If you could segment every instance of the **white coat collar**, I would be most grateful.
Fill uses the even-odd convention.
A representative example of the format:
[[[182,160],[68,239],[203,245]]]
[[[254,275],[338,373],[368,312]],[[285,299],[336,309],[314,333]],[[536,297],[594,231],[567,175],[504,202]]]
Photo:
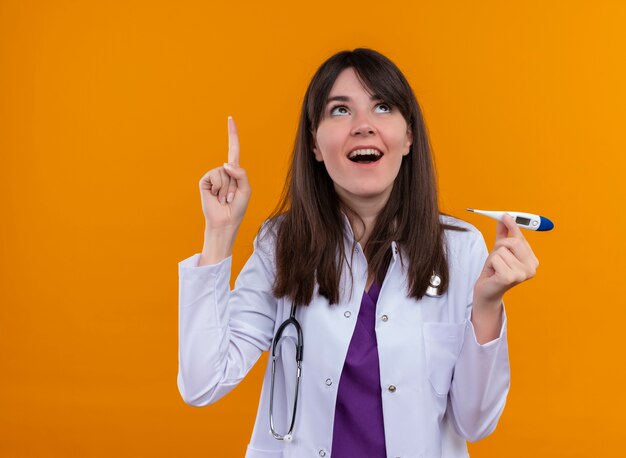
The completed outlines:
[[[344,222],[344,237],[349,244],[350,247],[355,239],[353,231],[349,219],[344,211],[340,209]],[[399,249],[398,245],[395,240],[391,242],[393,260],[396,261],[399,253]]]

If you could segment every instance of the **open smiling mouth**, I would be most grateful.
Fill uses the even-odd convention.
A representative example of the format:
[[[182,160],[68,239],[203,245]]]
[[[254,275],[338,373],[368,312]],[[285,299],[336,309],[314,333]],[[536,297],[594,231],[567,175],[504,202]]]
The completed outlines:
[[[348,159],[353,162],[361,164],[367,164],[371,163],[376,162],[382,158],[383,154],[377,150],[373,149],[354,150],[349,156]]]

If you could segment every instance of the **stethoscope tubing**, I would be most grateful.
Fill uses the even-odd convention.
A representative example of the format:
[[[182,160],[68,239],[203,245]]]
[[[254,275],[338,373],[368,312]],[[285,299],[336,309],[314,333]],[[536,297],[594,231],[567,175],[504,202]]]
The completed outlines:
[[[296,311],[296,305],[292,304],[289,318],[280,325],[273,340],[271,358],[272,357],[269,413],[270,417],[270,433],[275,439],[280,440],[291,441],[296,416],[299,388],[301,378],[303,354],[303,338],[302,327],[295,317]],[[280,339],[285,328],[290,325],[294,325],[297,333],[296,352],[296,381],[294,397],[294,402],[291,421],[288,432],[284,435],[277,433],[274,426],[273,415],[273,407],[276,363],[278,357],[276,352]]]

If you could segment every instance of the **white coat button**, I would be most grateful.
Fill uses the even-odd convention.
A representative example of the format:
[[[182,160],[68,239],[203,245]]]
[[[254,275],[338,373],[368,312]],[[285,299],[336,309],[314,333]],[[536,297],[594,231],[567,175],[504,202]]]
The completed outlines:
[[[387,322],[388,321],[388,317],[387,315],[383,315],[382,314],[381,319],[383,322]]]
[[[389,385],[388,390],[390,391],[388,392],[394,393],[396,390],[396,386],[394,385]]]
[[[347,319],[348,318],[351,316],[351,312],[350,311],[346,311],[345,313],[344,311],[344,315]]]
[[[331,386],[332,384],[332,380],[329,378],[327,378],[325,382],[327,386]]]
[[[319,450],[319,452],[318,453],[320,457],[324,457],[326,456],[326,452],[323,450]]]

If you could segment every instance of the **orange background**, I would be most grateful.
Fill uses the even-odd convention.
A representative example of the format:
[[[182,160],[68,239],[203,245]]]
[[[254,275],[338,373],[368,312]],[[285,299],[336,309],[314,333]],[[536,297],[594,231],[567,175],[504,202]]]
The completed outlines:
[[[626,74],[624,60],[626,9],[622,1],[568,2],[317,1],[296,7],[292,2],[120,1],[1,1],[0,6],[0,193],[2,200],[0,276],[0,457],[243,456],[254,423],[265,356],[235,391],[213,406],[200,409],[186,406],[177,392],[177,262],[201,250],[204,224],[197,184],[202,174],[227,159],[227,115],[235,116],[241,137],[242,161],[253,186],[252,200],[235,247],[233,280],[250,253],[253,236],[276,202],[282,186],[304,90],[318,65],[336,51],[367,45],[388,55],[405,72],[422,104],[438,167],[442,210],[474,223],[493,246],[496,221],[464,212],[466,207],[534,212],[553,218],[557,228],[548,234],[524,232],[541,262],[536,278],[506,293],[512,380],[507,406],[494,435],[469,446],[472,457],[621,457],[625,402],[624,329],[626,311],[624,271]]]

